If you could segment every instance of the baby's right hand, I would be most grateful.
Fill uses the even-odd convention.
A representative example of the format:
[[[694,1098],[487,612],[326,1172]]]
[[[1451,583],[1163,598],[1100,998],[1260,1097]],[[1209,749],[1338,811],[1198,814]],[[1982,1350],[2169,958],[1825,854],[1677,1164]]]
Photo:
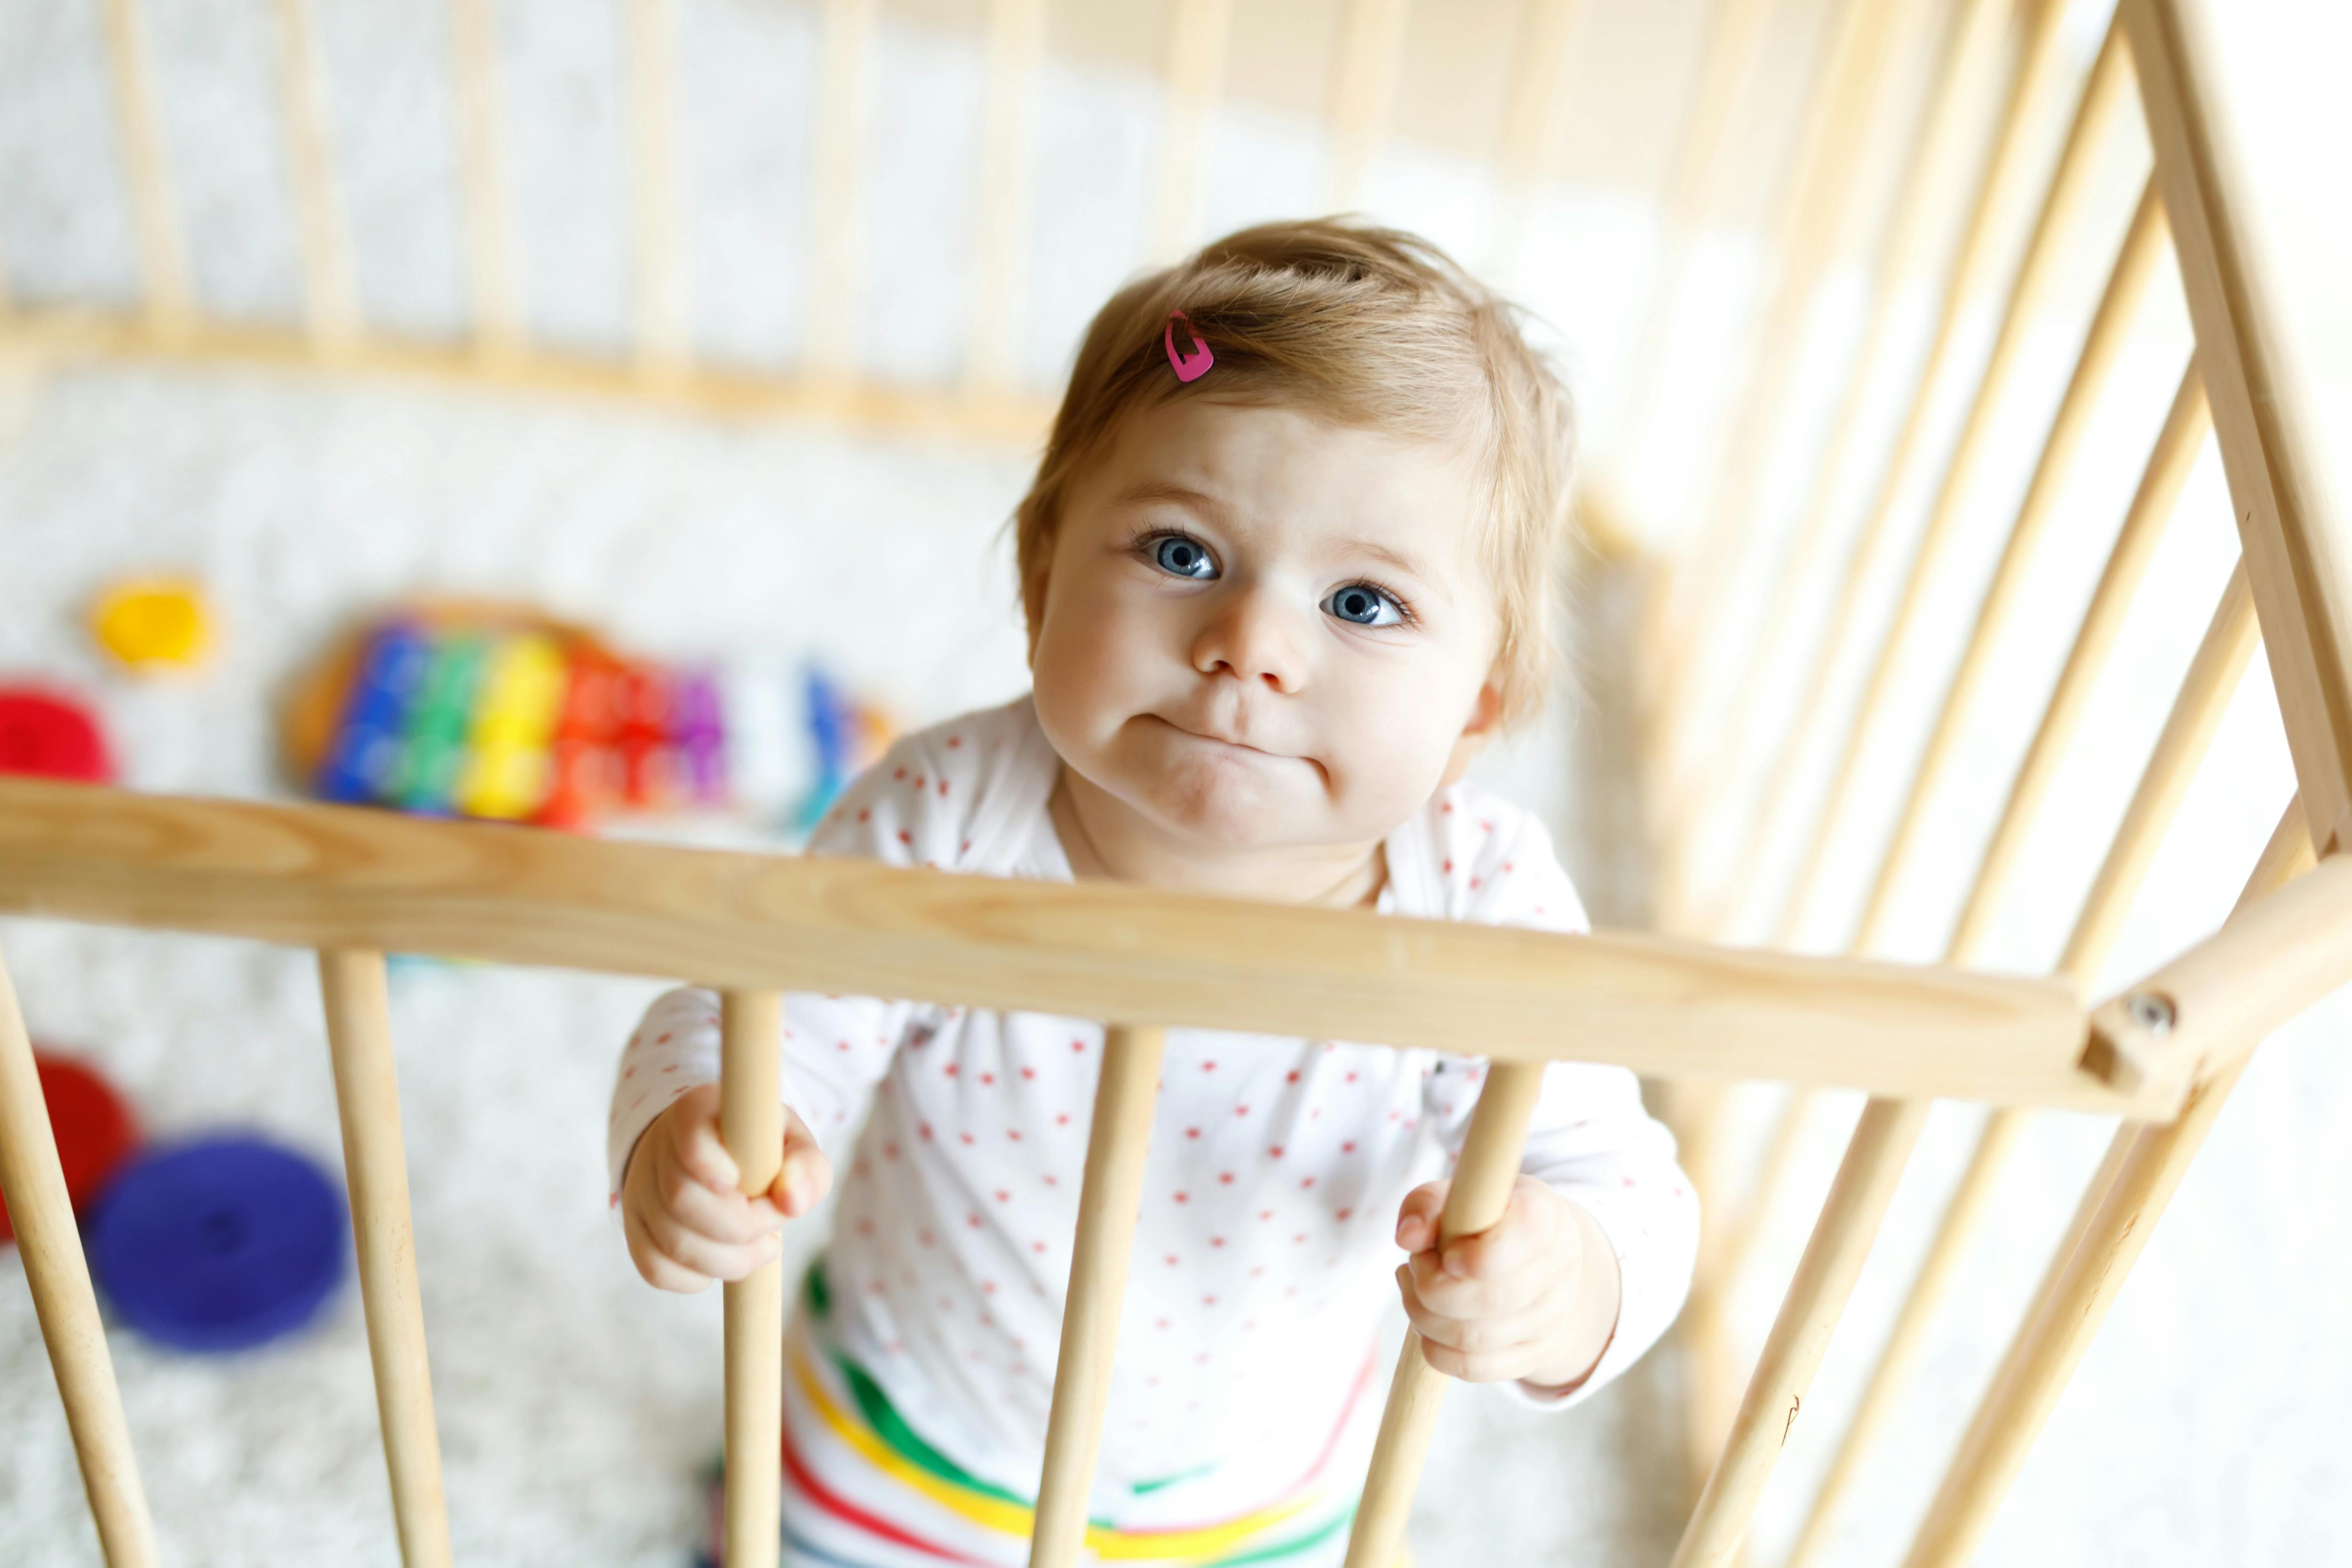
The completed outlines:
[[[778,1256],[784,1219],[803,1215],[823,1197],[832,1183],[830,1167],[803,1122],[787,1107],[782,1163],[777,1180],[763,1194],[750,1198],[740,1190],[740,1169],[722,1144],[718,1085],[706,1083],[683,1095],[651,1123],[632,1152],[624,1173],[622,1197],[624,1226],[629,1254],[646,1280],[658,1288],[689,1294],[704,1290],[713,1279],[740,1280]]]

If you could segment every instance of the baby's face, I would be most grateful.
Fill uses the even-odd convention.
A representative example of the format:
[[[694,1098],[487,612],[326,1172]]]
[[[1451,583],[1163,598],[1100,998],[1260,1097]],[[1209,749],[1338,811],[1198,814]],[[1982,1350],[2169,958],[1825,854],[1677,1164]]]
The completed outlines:
[[[1159,836],[1213,851],[1374,843],[1417,811],[1484,738],[1496,711],[1491,679],[1500,635],[1496,595],[1477,543],[1478,481],[1473,462],[1452,448],[1325,422],[1293,407],[1226,405],[1195,396],[1136,415],[1066,490],[1032,649],[1036,708],[1046,734],[1067,766]]]

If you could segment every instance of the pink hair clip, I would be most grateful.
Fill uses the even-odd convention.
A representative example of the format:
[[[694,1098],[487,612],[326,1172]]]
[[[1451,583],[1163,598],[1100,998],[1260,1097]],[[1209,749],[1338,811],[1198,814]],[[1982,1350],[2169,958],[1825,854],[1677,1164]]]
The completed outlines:
[[[1164,331],[1164,343],[1168,358],[1180,382],[1189,384],[1206,373],[1214,363],[1214,354],[1192,326],[1183,310],[1174,310],[1170,312]],[[1192,353],[1180,353],[1174,342],[1173,334],[1175,326],[1179,321],[1184,322],[1192,345]]]

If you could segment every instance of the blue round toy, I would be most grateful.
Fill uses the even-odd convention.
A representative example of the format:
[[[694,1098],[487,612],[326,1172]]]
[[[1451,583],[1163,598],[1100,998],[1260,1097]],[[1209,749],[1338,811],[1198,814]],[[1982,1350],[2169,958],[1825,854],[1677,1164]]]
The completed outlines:
[[[190,1352],[227,1352],[256,1346],[300,1327],[315,1315],[341,1279],[348,1248],[343,1198],[327,1175],[307,1158],[249,1136],[225,1136],[146,1151],[131,1160],[103,1192],[89,1226],[89,1254],[95,1276],[123,1320],[155,1341]]]

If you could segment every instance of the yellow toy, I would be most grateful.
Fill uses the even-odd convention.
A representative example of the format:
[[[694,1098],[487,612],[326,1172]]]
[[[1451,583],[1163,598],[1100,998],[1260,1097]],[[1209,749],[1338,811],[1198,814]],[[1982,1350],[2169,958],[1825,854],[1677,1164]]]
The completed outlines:
[[[131,579],[113,585],[101,595],[90,614],[93,636],[112,657],[133,670],[149,671],[193,668],[203,662],[213,643],[213,618],[199,586],[186,580]]]

